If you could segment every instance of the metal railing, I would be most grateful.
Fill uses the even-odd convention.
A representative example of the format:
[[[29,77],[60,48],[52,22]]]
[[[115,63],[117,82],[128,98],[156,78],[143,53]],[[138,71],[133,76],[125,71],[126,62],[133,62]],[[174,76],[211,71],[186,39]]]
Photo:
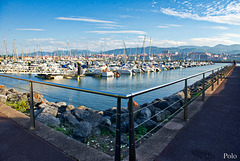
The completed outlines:
[[[135,148],[136,150],[135,141],[135,128],[138,128],[141,124],[135,127],[134,126],[134,114],[139,111],[133,111],[133,98],[139,95],[158,90],[172,85],[180,82],[184,82],[184,104],[176,111],[169,117],[175,116],[179,111],[184,110],[184,120],[188,120],[188,104],[193,101],[196,97],[189,100],[187,97],[188,93],[188,80],[195,77],[202,75],[202,88],[201,93],[203,102],[205,99],[205,92],[207,88],[212,87],[212,90],[214,90],[214,84],[217,80],[217,84],[219,84],[219,79],[224,79],[234,66],[227,66],[223,67],[219,67],[184,78],[168,83],[151,88],[125,95],[124,94],[114,93],[96,90],[90,89],[71,86],[60,84],[41,81],[37,81],[29,79],[26,79],[18,77],[0,74],[1,77],[4,77],[19,80],[26,81],[30,83],[30,129],[35,129],[35,122],[33,92],[33,83],[41,84],[51,86],[68,89],[78,91],[84,92],[111,97],[117,98],[116,122],[116,131],[115,154],[115,161],[121,161],[121,99],[128,99],[129,129],[129,160],[134,161],[136,160],[136,155]],[[143,138],[154,130],[158,127],[164,124],[164,121],[152,129],[146,134],[136,141],[138,141]],[[212,73],[208,79],[204,76],[211,71]],[[166,108],[173,106],[180,102],[175,102]],[[140,109],[141,110],[148,107],[147,106]],[[150,119],[156,115],[155,113]],[[197,91],[192,91],[195,92]]]

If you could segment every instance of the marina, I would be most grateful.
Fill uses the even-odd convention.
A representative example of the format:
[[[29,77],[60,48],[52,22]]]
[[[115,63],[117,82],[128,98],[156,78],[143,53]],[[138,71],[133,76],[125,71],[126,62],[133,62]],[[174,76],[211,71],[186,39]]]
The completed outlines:
[[[80,72],[78,66],[79,61],[68,61],[53,60],[49,61],[43,61],[42,63],[35,61],[31,61],[31,66],[27,66],[27,62],[15,63],[6,63],[2,60],[0,72],[34,80],[42,80],[49,82],[63,84],[97,90],[124,94],[134,92],[166,83],[197,73],[217,67],[227,65],[222,63],[213,64],[209,62],[200,62],[188,61],[179,62],[181,61],[169,62],[144,62],[126,61],[126,63],[119,61],[110,62],[108,61],[94,61],[90,63],[87,61],[81,61]],[[45,87],[44,85],[36,84],[34,89],[40,92],[45,96],[47,100],[54,102],[66,102],[75,106],[79,106],[83,105],[90,108],[100,110],[111,108],[116,106],[116,101],[112,98],[101,97],[97,95],[91,95],[84,93],[62,89],[61,90],[53,87]],[[160,91],[156,91],[136,97],[134,100],[140,104],[151,101],[156,98],[163,98],[164,96],[172,94],[177,91],[182,90],[183,86],[177,84]],[[1,83],[9,88],[15,88],[20,91],[27,91],[29,84],[19,81],[8,83],[11,80],[0,78]],[[123,99],[123,106],[127,107],[127,102]],[[195,82],[195,78],[188,82],[191,83]],[[23,73],[21,69],[27,69]],[[15,67],[14,71],[10,70]]]

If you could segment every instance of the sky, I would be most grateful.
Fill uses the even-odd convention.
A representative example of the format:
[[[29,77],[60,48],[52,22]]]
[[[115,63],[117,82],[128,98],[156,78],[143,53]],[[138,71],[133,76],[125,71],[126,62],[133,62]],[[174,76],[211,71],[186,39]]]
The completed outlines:
[[[220,0],[216,1],[202,0],[0,0],[0,52],[4,53],[7,47],[9,53],[12,53],[15,40],[17,52],[22,52],[44,51],[65,50],[72,49],[98,51],[104,51],[119,48],[123,48],[125,43],[126,47],[142,47],[145,36],[145,46],[169,47],[186,46],[190,45],[201,46],[214,46],[218,44],[223,44],[227,45],[236,44],[240,44],[240,0]]]

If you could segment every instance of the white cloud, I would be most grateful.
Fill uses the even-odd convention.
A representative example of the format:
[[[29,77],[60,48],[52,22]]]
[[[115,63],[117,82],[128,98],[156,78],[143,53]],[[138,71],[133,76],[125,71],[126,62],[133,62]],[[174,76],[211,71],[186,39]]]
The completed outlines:
[[[165,25],[155,26],[158,28],[164,28],[177,27],[181,27],[183,25],[173,24],[169,24]]]
[[[212,26],[211,28],[219,30],[228,30],[228,28],[223,26]]]
[[[88,31],[88,33],[92,33],[103,34],[145,34],[147,33],[143,31],[131,30],[123,30],[121,31]]]
[[[221,34],[222,37],[229,38],[236,38],[240,37],[240,34],[230,33],[224,33],[226,34]]]
[[[155,26],[158,28],[169,28],[169,26]]]
[[[28,31],[44,31],[44,29],[40,29],[28,28],[19,28],[15,30]]]
[[[127,15],[120,15],[120,18],[137,18],[135,16]]]
[[[101,20],[86,18],[81,18],[67,17],[58,17],[54,19],[62,20],[77,21],[89,22],[98,23],[108,23],[112,24],[116,23],[113,21],[109,21]]]
[[[187,43],[182,41],[167,40],[155,40],[157,41],[152,41],[152,45],[154,46],[163,47],[175,47],[180,46],[187,45]]]
[[[187,18],[195,20],[204,21],[208,21],[212,22],[219,23],[234,25],[240,25],[240,5],[239,1],[233,1],[229,3],[229,1],[225,1],[217,2],[215,1],[204,4],[200,2],[195,2],[185,1],[176,8],[167,7],[163,7],[161,8],[161,12],[165,14],[182,18]]]
[[[218,44],[224,44],[228,45],[235,44],[235,42],[233,42],[233,41],[223,37],[213,37],[211,38],[194,38],[190,39],[190,44],[192,44],[198,46],[214,46]]]
[[[214,46],[218,44],[232,45],[233,44],[239,44],[240,42],[233,41],[232,38],[240,38],[240,34],[230,33],[226,33],[224,34],[219,34],[219,35],[215,37],[199,38],[194,38],[190,39],[190,44],[192,44],[200,46]]]

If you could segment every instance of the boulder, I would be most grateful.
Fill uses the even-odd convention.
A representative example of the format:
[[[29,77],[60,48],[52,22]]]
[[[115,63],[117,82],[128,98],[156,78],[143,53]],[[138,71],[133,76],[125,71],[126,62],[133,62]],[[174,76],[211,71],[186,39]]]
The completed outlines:
[[[78,120],[81,121],[86,121],[90,123],[93,127],[95,127],[102,123],[103,119],[103,117],[100,113],[99,115],[98,113],[91,110],[84,110],[76,109],[76,107],[73,111],[73,113]]]
[[[91,136],[100,136],[101,134],[101,130],[97,127],[93,127],[91,132]]]
[[[103,117],[103,121],[102,121],[101,125],[110,127],[112,124],[110,120],[110,117]]]
[[[121,122],[128,122],[129,120],[129,114],[128,113],[124,113],[122,114],[121,115]],[[116,123],[116,114],[113,114],[111,117],[111,122]]]
[[[43,113],[39,114],[36,118],[36,120],[37,120],[47,125],[52,126],[58,127],[60,124],[60,120],[57,118],[56,118],[50,114],[48,113]]]
[[[5,103],[7,100],[7,96],[3,95],[0,95],[0,102]]]
[[[2,85],[0,85],[0,95],[6,95],[7,91],[8,91],[6,87]]]
[[[66,111],[70,111],[74,109],[75,107],[72,105],[67,105],[66,110]]]
[[[165,115],[165,117],[172,114],[171,113],[169,110],[163,110],[163,111]]]
[[[55,106],[59,108],[59,107],[63,106],[67,106],[66,102],[57,102],[56,101]]]
[[[18,93],[18,91],[12,88],[8,90],[9,92],[14,93]]]
[[[183,105],[184,99],[182,97],[182,93],[178,93],[180,94],[174,94],[163,98],[170,104],[170,105],[171,106],[166,109],[168,110],[172,113],[174,112]]]
[[[152,120],[147,120],[147,119],[143,117],[139,117],[136,121],[137,125],[138,124],[144,123],[141,125],[146,128],[148,130],[150,130],[156,126],[156,122]],[[147,122],[144,122],[145,121]]]
[[[103,110],[103,115],[106,116],[113,116],[111,115],[116,114],[116,107],[113,107],[108,109],[104,111]]]
[[[58,109],[56,107],[52,106],[46,106],[43,111],[43,113],[47,113],[52,115],[52,116],[56,117],[58,113]]]
[[[74,115],[71,115],[73,114],[69,111],[67,111],[65,112],[60,115],[59,116],[60,121],[64,124],[66,125],[75,126],[78,122],[79,124],[79,122]]]
[[[165,119],[165,115],[164,111],[163,111],[159,109],[159,110],[154,111],[153,116],[154,116],[152,120],[156,121],[157,122],[163,121]]]
[[[49,105],[45,103],[41,103],[37,106],[40,108],[44,108],[49,106]]]
[[[57,106],[58,108],[58,112],[62,113],[66,111],[70,111],[74,109],[75,107],[73,105],[61,106],[59,108],[58,105],[56,106],[55,104],[56,108]]]
[[[88,137],[91,135],[92,130],[92,126],[89,122],[83,121],[80,122],[76,124],[75,125],[73,129],[73,138],[74,138],[82,142],[86,142]]]
[[[64,113],[66,110],[67,106],[62,106],[58,108],[58,112],[60,113]]]
[[[152,102],[153,106],[156,106],[154,107],[158,108],[162,110],[170,106],[169,105],[169,104],[166,100],[157,98],[158,99],[156,99]]]
[[[83,110],[88,109],[84,106],[79,106],[77,107],[76,108],[76,109],[80,109]]]
[[[138,117],[143,117],[141,118],[149,119],[151,116],[151,112],[148,108],[144,108],[139,112]]]
[[[113,116],[111,115],[116,114],[117,110],[117,108],[115,107],[111,107],[113,108],[108,109],[104,111],[103,110],[103,115],[106,116]],[[124,113],[128,113],[128,111],[129,113],[128,108],[124,107],[121,107],[121,113],[123,114]]]
[[[7,95],[7,100],[11,102],[18,102],[20,98],[18,94],[16,93],[11,93]]]

